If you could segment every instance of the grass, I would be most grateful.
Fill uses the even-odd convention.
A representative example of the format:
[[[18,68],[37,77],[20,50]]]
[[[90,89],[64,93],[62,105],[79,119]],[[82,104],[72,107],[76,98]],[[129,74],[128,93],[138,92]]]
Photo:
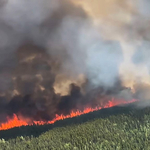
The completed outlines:
[[[88,114],[77,117],[56,122],[54,125],[35,126],[29,127],[24,127],[11,129],[7,131],[0,131],[0,150],[27,150],[25,149],[32,150],[65,150],[150,150],[150,108],[146,108],[138,110],[129,105],[128,107],[116,107],[102,110]]]

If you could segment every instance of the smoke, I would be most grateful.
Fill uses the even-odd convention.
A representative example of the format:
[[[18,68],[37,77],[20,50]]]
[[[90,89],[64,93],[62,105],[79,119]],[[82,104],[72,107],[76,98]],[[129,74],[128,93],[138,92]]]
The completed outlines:
[[[91,2],[85,0],[81,1],[57,0],[33,0],[29,1],[25,0],[1,0],[0,3],[0,90],[0,111],[1,121],[5,120],[7,115],[11,117],[15,113],[19,116],[30,118],[32,120],[50,120],[57,114],[68,114],[70,111],[78,109],[82,110],[85,106],[90,106],[94,107],[105,103],[112,98],[130,100],[133,98],[149,100],[149,96],[148,92],[149,86],[149,70],[150,65],[148,57],[149,39],[149,5],[147,1],[124,1],[114,0],[107,2],[95,0]]]
[[[121,46],[124,58],[124,59],[119,68],[120,79],[121,79],[123,85],[130,88],[134,94],[135,97],[143,102],[142,106],[149,105],[149,100],[150,98],[148,93],[150,81],[149,62],[148,55],[149,57],[149,25],[150,17],[149,6],[150,4],[148,0],[140,0],[122,1],[114,0],[106,2],[95,0],[91,2],[87,1],[78,2],[79,5],[82,5],[85,10],[94,18],[94,22],[99,29],[99,34],[105,39],[118,40]],[[127,95],[134,97],[130,94],[125,94],[127,98]],[[102,9],[98,8],[102,7]]]

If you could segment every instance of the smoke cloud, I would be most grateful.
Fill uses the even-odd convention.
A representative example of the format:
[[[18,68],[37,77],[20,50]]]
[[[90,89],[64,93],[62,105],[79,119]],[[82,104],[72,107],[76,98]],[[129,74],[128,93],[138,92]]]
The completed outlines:
[[[6,116],[13,116],[13,113],[33,120],[50,120],[57,114],[68,114],[71,110],[83,109],[87,106],[95,107],[105,103],[112,98],[130,100],[134,98],[140,99],[149,100],[149,96],[148,91],[149,87],[149,70],[150,65],[148,57],[149,51],[149,18],[150,14],[148,8],[149,2],[140,0],[135,2],[134,0],[126,1],[113,0],[109,2],[94,0],[92,2],[84,0],[83,1],[55,0],[33,0],[29,1],[25,0],[1,0],[0,3],[0,117],[2,122],[6,120]]]

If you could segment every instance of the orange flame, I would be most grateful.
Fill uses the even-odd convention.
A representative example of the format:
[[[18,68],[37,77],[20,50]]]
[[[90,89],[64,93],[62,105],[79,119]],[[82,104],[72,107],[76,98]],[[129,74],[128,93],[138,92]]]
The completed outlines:
[[[69,115],[66,115],[66,116],[62,114],[63,115],[58,115],[56,114],[55,118],[52,120],[47,122],[41,121],[33,121],[33,124],[30,125],[36,124],[37,125],[52,124],[59,120],[64,120],[62,119],[70,118],[82,115],[82,114],[86,114],[91,112],[99,110],[103,108],[107,108],[122,104],[126,104],[135,102],[137,100],[133,100],[126,102],[128,101],[123,101],[121,100],[117,101],[113,99],[110,101],[103,107],[89,108],[91,107],[87,108],[86,108],[82,111],[77,110],[76,112],[72,111]],[[29,125],[26,121],[22,119],[20,120],[15,113],[13,116],[14,117],[10,119],[8,116],[7,120],[9,120],[5,123],[2,123],[0,127],[0,130],[7,130],[11,128],[25,126]]]

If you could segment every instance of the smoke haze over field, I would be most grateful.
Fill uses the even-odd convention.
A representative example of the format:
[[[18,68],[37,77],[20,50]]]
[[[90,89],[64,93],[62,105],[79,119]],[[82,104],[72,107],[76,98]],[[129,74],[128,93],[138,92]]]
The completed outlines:
[[[85,0],[41,0],[0,0],[0,96],[0,115],[1,121],[5,120],[6,116],[11,116],[15,113],[25,117],[29,117],[34,120],[47,120],[51,119],[58,113],[68,113],[72,110],[77,109],[82,109],[88,105],[95,106],[100,105],[103,101],[107,101],[113,97],[115,98],[129,100],[136,98],[141,100],[149,100],[150,78],[150,64],[149,60],[150,46],[149,28],[150,16],[149,7],[150,3],[146,0],[121,0],[123,1],[115,0],[108,1],[96,0],[91,1]]]

